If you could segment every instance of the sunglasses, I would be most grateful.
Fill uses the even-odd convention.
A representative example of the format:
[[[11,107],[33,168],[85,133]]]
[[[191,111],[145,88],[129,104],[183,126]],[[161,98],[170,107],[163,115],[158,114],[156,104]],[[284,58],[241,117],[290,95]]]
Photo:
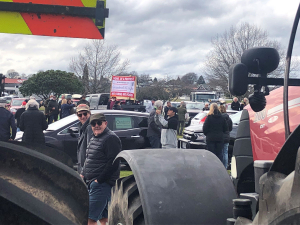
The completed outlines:
[[[105,121],[92,121],[91,124],[92,127],[95,127],[97,123],[98,126],[100,126],[103,124],[101,123]]]
[[[88,113],[86,112],[81,114],[78,113],[77,115],[78,117],[82,117],[83,114],[85,117],[86,117]]]

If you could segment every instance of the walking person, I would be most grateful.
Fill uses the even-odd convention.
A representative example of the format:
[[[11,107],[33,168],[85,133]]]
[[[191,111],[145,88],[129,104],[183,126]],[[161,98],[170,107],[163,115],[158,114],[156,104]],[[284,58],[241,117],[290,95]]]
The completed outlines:
[[[167,104],[164,108],[164,118],[166,121],[168,117],[167,114],[168,111],[171,106],[171,102],[169,101],[167,101]]]
[[[226,112],[226,107],[224,105],[220,105],[219,108],[219,110],[224,118],[227,124],[228,128],[228,129],[224,134],[223,155],[223,163],[226,169],[227,169],[228,165],[228,150],[230,139],[230,132],[232,131],[232,127],[233,127],[232,121],[228,114]]]
[[[85,104],[81,104],[77,106],[76,110],[77,116],[80,122],[79,125],[79,137],[77,147],[77,157],[78,163],[77,170],[79,174],[82,172],[82,168],[84,164],[86,156],[86,150],[93,133],[92,129],[90,125],[90,115],[91,117],[90,108]]]
[[[238,99],[239,98],[235,97],[234,96],[233,101],[231,104],[231,109],[234,110],[239,111],[240,109],[240,102],[239,104]]]
[[[240,105],[240,110],[242,111],[246,105],[247,106],[249,104],[249,100],[246,98],[244,98],[242,103]]]
[[[60,119],[64,118],[72,114],[69,112],[75,107],[75,106],[76,105],[71,103],[71,99],[68,100],[64,99],[63,99],[61,103],[61,117]]]
[[[54,121],[55,123],[58,119],[59,110],[58,108],[58,104],[56,100],[56,96],[53,95],[48,104],[49,116],[48,124],[50,124]]]
[[[177,133],[180,135],[182,135],[183,130],[185,126],[185,116],[187,112],[186,105],[187,104],[183,101],[182,101],[179,108],[178,109],[178,124]]]
[[[25,110],[26,104],[28,104],[24,101],[23,101],[21,106],[22,107],[18,109],[15,114],[15,118],[17,121],[17,132],[20,131],[19,125],[20,123],[20,118],[22,114]]]
[[[2,99],[0,99],[0,141],[5,141],[14,140],[16,135],[16,132],[17,128],[15,123],[15,119],[12,113],[5,108],[7,103],[6,104],[6,100]]]
[[[222,152],[223,154],[224,137],[224,133],[228,131],[228,127],[224,117],[223,117],[218,109],[218,104],[214,103],[210,105],[210,110],[206,119],[203,126],[203,132],[206,137],[206,139],[207,149],[213,153],[219,158],[222,163],[223,161],[223,157]]]
[[[177,148],[177,127],[178,123],[177,108],[175,107],[170,107],[167,114],[169,119],[165,120],[161,113],[162,112],[161,108],[156,110],[155,120],[156,124],[162,126],[161,136],[161,140],[162,148],[165,149],[173,148]]]
[[[161,125],[156,124],[155,121],[156,109],[162,110],[163,105],[162,101],[159,100],[154,102],[154,107],[152,111],[150,113],[148,121],[147,137],[148,137],[150,144],[152,148],[161,148]]]
[[[36,100],[30,99],[26,105],[26,111],[22,113],[19,126],[21,131],[24,131],[22,138],[22,141],[28,143],[35,144],[45,144],[45,139],[44,135],[43,130],[47,130],[48,126],[46,119],[43,113],[44,112],[39,111],[39,105]]]
[[[93,131],[93,135],[88,146],[86,153],[86,158],[81,175],[88,185],[89,197],[89,208],[88,225],[97,225],[97,221],[100,220],[101,225],[105,225],[108,220],[108,203],[111,198],[111,189],[120,175],[120,167],[119,159],[114,160],[122,149],[121,142],[118,136],[107,127],[108,122],[107,122],[104,114],[99,113],[97,114],[93,114],[90,118],[90,123]]]

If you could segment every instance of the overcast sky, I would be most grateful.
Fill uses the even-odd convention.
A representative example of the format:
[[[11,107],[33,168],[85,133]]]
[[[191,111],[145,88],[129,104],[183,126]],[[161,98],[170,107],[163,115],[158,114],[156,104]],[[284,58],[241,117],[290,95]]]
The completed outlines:
[[[189,72],[194,72],[200,75],[203,70],[206,55],[211,49],[211,38],[228,30],[231,26],[246,22],[260,27],[268,31],[270,39],[276,39],[285,47],[287,47],[294,18],[299,4],[299,0],[279,1],[275,0],[146,0],[107,0],[107,7],[110,11],[109,17],[106,21],[105,39],[107,43],[119,45],[123,59],[130,59],[130,65],[128,71],[136,71],[140,74],[144,73],[149,74],[153,77],[174,76],[183,75]],[[0,72],[5,74],[8,70],[13,69],[20,73],[31,74],[35,73],[39,70],[46,70],[51,69],[69,71],[70,58],[77,55],[89,41],[85,39],[59,38],[26,35],[6,34],[0,34]],[[296,38],[294,55],[300,55],[300,39]]]

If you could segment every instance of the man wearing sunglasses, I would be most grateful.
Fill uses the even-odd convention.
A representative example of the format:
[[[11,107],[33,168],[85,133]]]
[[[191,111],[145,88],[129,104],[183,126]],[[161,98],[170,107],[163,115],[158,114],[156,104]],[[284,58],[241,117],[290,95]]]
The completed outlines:
[[[81,175],[88,185],[89,195],[89,208],[88,225],[97,225],[97,221],[100,220],[101,225],[105,225],[108,220],[108,203],[111,197],[111,189],[115,184],[116,180],[119,178],[120,174],[119,160],[114,160],[122,148],[121,142],[118,136],[107,127],[107,122],[104,114],[99,113],[97,114],[93,114],[90,118],[90,123],[93,131],[93,135],[88,146],[86,153],[86,158]]]
[[[79,125],[79,136],[77,148],[78,172],[79,173],[81,173],[83,165],[84,165],[86,154],[86,150],[89,142],[92,136],[92,129],[89,123],[90,122],[89,117],[90,119],[90,111],[89,107],[85,104],[81,104],[77,106],[76,110],[77,116],[80,122]]]

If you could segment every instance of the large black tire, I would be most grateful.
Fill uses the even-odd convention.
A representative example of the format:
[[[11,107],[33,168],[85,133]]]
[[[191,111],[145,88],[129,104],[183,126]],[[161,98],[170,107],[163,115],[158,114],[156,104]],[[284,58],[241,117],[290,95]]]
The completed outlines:
[[[110,204],[109,209],[109,224],[114,225],[120,224],[127,225],[144,225],[145,223],[142,207],[142,205],[137,185],[135,179],[133,175],[127,177],[118,179],[116,182],[116,186],[112,189],[112,195],[113,197]]]
[[[226,219],[232,215],[232,199],[237,197],[236,196],[232,182],[228,174],[223,165],[217,157],[210,152],[205,150],[177,149],[142,149],[138,150],[129,150],[121,152],[118,157],[126,160],[132,169],[133,175],[128,177],[117,180],[116,185],[112,190],[112,196],[111,203],[109,207],[109,217],[108,221],[110,225],[124,224],[129,225],[138,225],[143,224],[148,225],[157,224],[161,225],[178,224],[192,225],[197,224],[222,224]]]

